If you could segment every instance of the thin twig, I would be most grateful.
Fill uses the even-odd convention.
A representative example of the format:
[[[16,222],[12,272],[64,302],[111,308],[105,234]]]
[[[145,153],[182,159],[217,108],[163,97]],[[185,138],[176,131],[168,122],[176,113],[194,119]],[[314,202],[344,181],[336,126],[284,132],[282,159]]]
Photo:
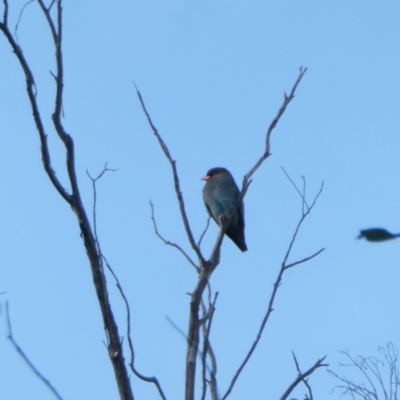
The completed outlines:
[[[46,172],[50,180],[57,191],[68,204],[72,205],[72,196],[58,179],[55,171],[53,170],[51,160],[47,139],[47,135],[45,131],[43,122],[40,113],[37,101],[35,79],[26,59],[11,33],[7,25],[8,24],[0,24],[0,30],[2,30],[15,54],[25,74],[26,88],[32,111],[33,116],[40,139],[43,165]],[[8,11],[8,4],[6,0],[3,0],[5,5],[7,5],[5,8],[4,18],[7,22]]]
[[[92,212],[93,228],[94,234],[98,248],[99,254],[100,252],[100,244],[98,235],[97,230],[97,218],[96,214],[97,206],[97,191],[96,182],[101,179],[106,172],[116,172],[119,170],[117,169],[109,169],[107,166],[107,161],[104,166],[103,169],[96,178],[93,178],[88,171],[88,169],[86,172],[89,178],[92,182],[93,198],[93,207]]]
[[[316,361],[314,365],[308,370],[306,372],[302,373],[299,371],[298,375],[291,385],[290,385],[281,397],[280,400],[286,400],[290,394],[298,384],[305,380],[305,378],[312,374],[315,370],[321,367],[325,367],[330,365],[328,364],[323,364],[324,359],[325,360],[326,356],[324,356],[324,357]]]
[[[255,339],[243,361],[234,375],[228,388],[225,394],[221,399],[224,400],[228,397],[241,373],[247,363],[255,350],[260,340],[265,327],[273,310],[274,301],[281,283],[284,272],[288,269],[311,259],[315,257],[325,249],[320,250],[314,254],[302,260],[286,265],[287,260],[291,252],[294,243],[300,228],[307,216],[309,215],[315,204],[316,200],[319,196],[322,190],[322,187],[317,194],[312,204],[304,215],[302,215],[295,229],[282,263],[276,280],[273,286],[273,288],[266,311]]]
[[[15,34],[16,40],[18,43],[18,33],[17,35],[19,25],[22,17],[22,15],[25,9],[29,4],[34,2],[36,0],[31,0],[26,3],[25,4],[22,8],[20,12],[18,20],[15,26],[14,34]]]
[[[214,298],[213,302],[209,304],[209,311],[205,314],[210,314],[207,326],[203,325],[203,343],[202,362],[203,366],[202,371],[202,378],[203,384],[202,395],[201,400],[204,400],[206,395],[207,382],[206,381],[206,359],[208,351],[211,346],[209,338],[211,329],[212,322],[215,310],[215,306],[218,296],[218,292],[216,292]]]
[[[298,78],[293,86],[289,96],[285,94],[284,101],[277,114],[271,123],[266,134],[266,144],[264,152],[261,157],[243,178],[242,188],[234,207],[228,215],[220,219],[220,229],[215,244],[208,261],[204,259],[199,248],[194,241],[185,209],[175,162],[172,157],[167,146],[156,129],[146,108],[142,97],[138,89],[135,84],[136,91],[143,111],[153,133],[156,137],[163,152],[171,166],[173,174],[175,190],[183,222],[189,242],[199,258],[200,269],[199,278],[195,289],[192,294],[191,299],[188,335],[188,341],[186,361],[185,400],[190,400],[194,398],[194,392],[196,373],[196,356],[198,352],[199,338],[199,332],[201,325],[199,318],[199,309],[203,293],[208,284],[210,278],[220,260],[220,249],[225,233],[233,214],[242,201],[251,183],[251,177],[270,154],[270,137],[273,130],[277,125],[287,106],[293,98],[296,89],[307,69],[301,67]],[[224,398],[229,394],[241,370],[254,350],[255,346],[251,351],[235,376],[227,393]],[[279,277],[279,283],[284,270],[282,267]],[[261,332],[265,324],[263,322]],[[271,310],[268,310],[268,316]]]
[[[292,249],[298,233],[301,226],[306,217],[308,216],[315,205],[317,200],[321,194],[323,189],[324,183],[323,181],[320,188],[320,189],[314,199],[310,207],[307,206],[307,210],[306,212],[302,211],[302,216],[297,225],[295,229],[295,231],[293,235],[284,258],[283,265],[283,266],[288,268],[294,265],[301,263],[301,261],[294,263],[289,266],[285,266],[288,259]],[[305,200],[305,196],[301,195],[302,199],[302,204],[304,204]],[[322,251],[325,249],[320,249],[314,256],[317,255]],[[294,185],[298,192],[299,192],[298,188]],[[313,256],[309,256],[311,257],[309,258],[313,258]]]
[[[199,248],[201,247],[201,243],[208,229],[210,224],[211,216],[209,216],[207,220],[206,225],[201,235],[197,244]]]
[[[387,346],[387,350],[381,347],[378,348],[380,353],[384,356],[388,369],[388,383],[385,383],[382,375],[381,368],[385,368],[385,362],[372,356],[368,357],[358,356],[354,359],[347,351],[340,351],[350,360],[349,364],[340,363],[341,366],[350,367],[355,367],[364,377],[368,381],[368,386],[364,383],[358,384],[353,382],[346,377],[340,376],[331,370],[327,370],[330,374],[346,385],[339,385],[334,389],[343,389],[342,395],[346,394],[354,398],[356,395],[364,399],[373,399],[383,398],[389,400],[393,400],[397,399],[397,394],[400,384],[399,373],[396,365],[398,352],[389,341]],[[377,380],[378,384],[373,381]]]
[[[298,193],[302,200],[303,204],[305,204],[309,210],[309,207],[305,199],[304,190],[305,192],[305,187],[303,187],[303,193],[300,191],[296,184],[283,167],[281,167],[282,171],[283,171],[287,178],[292,184],[296,191]],[[303,181],[305,185],[305,180],[303,180]]]
[[[303,382],[306,387],[307,387],[310,397],[309,398],[306,394],[306,399],[304,400],[313,400],[312,390],[310,385],[308,384],[308,380],[304,379],[303,378]],[[292,352],[292,353],[296,367],[297,372],[300,374],[301,374],[300,368],[296,357],[294,352]]]
[[[12,333],[12,329],[9,310],[9,305],[6,301],[6,314],[8,330],[8,334],[7,337],[10,341],[17,352],[32,371],[45,385],[53,394],[57,399],[62,400],[61,396],[55,388],[45,376],[39,372],[39,371],[33,364],[25,353],[17,343],[14,338]]]
[[[182,193],[180,188],[180,184],[175,161],[172,157],[167,146],[161,137],[152,121],[150,116],[148,112],[141,94],[135,84],[134,84],[140,103],[145,114],[147,118],[148,122],[162,149],[165,155],[171,166],[172,170],[175,190],[178,201],[180,211],[183,222],[187,236],[192,248],[196,254],[200,261],[201,265],[205,264],[205,260],[201,253],[201,252],[194,239],[186,212],[183,198]]]
[[[288,269],[293,267],[299,264],[301,264],[310,260],[317,256],[323,251],[326,249],[324,248],[322,248],[315,253],[314,254],[303,259],[292,263],[284,266],[285,269]]]
[[[124,302],[126,310],[127,316],[127,334],[128,344],[130,351],[131,355],[131,359],[129,365],[133,373],[140,379],[147,382],[152,383],[155,385],[162,399],[166,400],[166,397],[157,378],[155,376],[151,377],[146,376],[142,374],[138,371],[134,365],[135,354],[131,337],[131,319],[130,308],[129,303],[124,292],[117,276],[108,262],[106,258],[102,255],[108,269],[111,273],[115,280],[117,287]]]
[[[8,29],[8,0],[3,0],[4,7],[3,20],[4,27]]]
[[[275,117],[272,121],[268,129],[266,134],[265,145],[265,149],[263,154],[253,167],[247,174],[244,178],[248,181],[254,173],[266,159],[270,154],[270,139],[272,132],[275,128],[289,103],[293,100],[297,87],[302,79],[308,68],[299,67],[299,73],[298,77],[288,97],[285,92],[283,103],[277,113]]]
[[[151,208],[151,217],[156,236],[166,245],[168,245],[177,248],[194,268],[199,272],[199,268],[185,251],[177,244],[170,241],[166,239],[159,233],[156,222],[154,212],[154,205],[150,199],[149,203]]]
[[[157,378],[155,377],[148,377],[140,373],[134,366],[134,350],[131,335],[131,316],[129,303],[123,289],[117,276],[107,259],[102,252],[98,236],[97,229],[97,189],[96,185],[97,181],[101,179],[106,172],[115,172],[119,170],[108,168],[106,163],[103,169],[96,178],[93,178],[87,170],[87,174],[92,181],[93,195],[93,220],[94,232],[98,251],[115,281],[116,285],[125,305],[127,320],[127,334],[128,344],[131,355],[131,360],[129,365],[133,373],[141,380],[155,384],[156,387],[162,399],[167,400]]]

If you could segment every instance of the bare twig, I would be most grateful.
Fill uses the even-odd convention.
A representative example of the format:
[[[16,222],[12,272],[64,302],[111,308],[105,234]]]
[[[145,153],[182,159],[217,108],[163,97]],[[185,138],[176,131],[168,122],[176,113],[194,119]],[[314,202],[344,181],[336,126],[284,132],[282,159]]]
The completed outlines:
[[[315,204],[316,200],[320,195],[322,188],[320,190],[316,195],[312,204],[309,208],[306,213],[302,215],[297,225],[285,255],[272,290],[267,308],[256,337],[247,354],[243,361],[236,372],[225,394],[221,399],[224,400],[228,397],[241,373],[247,363],[255,350],[261,338],[262,334],[272,312],[275,299],[279,287],[280,287],[283,275],[286,270],[290,268],[303,263],[319,255],[324,249],[321,249],[312,255],[301,260],[287,265],[287,260],[291,252],[295,240],[301,226],[305,219],[310,213]],[[303,197],[302,202],[305,201]]]
[[[26,3],[25,4],[22,8],[20,12],[18,20],[15,26],[15,28],[14,33],[17,41],[18,43],[18,34],[17,36],[18,29],[22,16],[23,13],[25,9],[29,4],[34,2],[36,0],[31,0]]]
[[[208,355],[211,365],[209,385],[210,389],[211,397],[212,400],[219,400],[218,387],[216,378],[217,370],[217,364],[215,355],[211,346],[209,346],[208,351]]]
[[[355,383],[348,378],[337,374],[331,370],[328,370],[329,373],[343,383],[343,385],[339,385],[334,389],[342,389],[342,395],[347,395],[354,399],[357,397],[366,400],[375,399],[398,400],[398,392],[400,385],[400,377],[397,365],[398,355],[398,351],[390,341],[386,348],[377,348],[387,363],[372,356],[368,357],[358,356],[354,358],[350,355],[348,351],[340,351],[350,360],[349,364],[340,363],[341,366],[356,368],[366,381],[366,383]],[[388,369],[387,376],[386,382],[382,374],[384,369]]]
[[[167,146],[161,137],[153,123],[144,103],[143,99],[138,89],[134,83],[140,103],[145,114],[147,118],[149,124],[160,145],[165,155],[171,166],[173,175],[174,183],[175,190],[178,201],[180,211],[183,222],[187,236],[192,248],[195,252],[202,266],[205,262],[205,260],[201,253],[201,252],[194,239],[186,212],[183,197],[181,192],[179,179],[177,171],[176,164],[175,160],[173,160],[171,155]]]
[[[265,145],[265,149],[263,154],[253,167],[247,174],[245,177],[245,180],[248,181],[254,173],[260,166],[270,154],[270,139],[272,132],[275,128],[289,103],[293,100],[297,87],[302,79],[308,68],[299,67],[299,73],[298,77],[288,97],[285,92],[283,103],[277,113],[275,117],[272,121],[268,129],[266,134]]]
[[[4,28],[7,28],[8,30],[8,0],[3,0],[4,7],[3,20],[3,21],[1,25],[3,25],[3,28],[0,27],[0,30],[1,28],[4,32]]]
[[[115,169],[110,169],[107,167],[107,163],[105,163],[105,165],[103,169],[96,178],[93,178],[88,171],[88,169],[86,172],[88,176],[92,183],[93,197],[93,209],[92,214],[93,226],[93,230],[96,241],[98,248],[99,253],[100,251],[100,245],[98,236],[97,231],[97,218],[96,214],[97,204],[97,191],[96,182],[101,179],[106,172],[115,172],[119,170]]]
[[[284,268],[290,268],[296,265],[309,260],[317,255],[325,249],[321,249],[313,255],[304,259],[305,260],[298,261],[294,263],[287,265],[286,264],[292,249],[298,233],[301,226],[306,217],[308,216],[315,205],[317,200],[321,194],[324,186],[324,182],[322,182],[320,189],[316,196],[315,196],[311,206],[307,206],[307,211],[304,211],[303,205],[302,208],[302,216],[297,225],[294,233],[291,240],[284,258],[283,264]],[[302,201],[302,205],[307,204],[305,199],[305,195],[301,195]],[[294,184],[294,186],[299,194],[300,192],[291,179],[290,181]],[[285,172],[286,175],[286,171]]]
[[[159,232],[157,226],[157,225],[154,214],[154,205],[151,200],[149,203],[151,208],[151,217],[153,224],[156,236],[167,245],[177,248],[181,253],[196,270],[198,272],[199,272],[199,268],[185,251],[177,244],[165,239]]]
[[[212,274],[220,260],[220,250],[223,238],[232,216],[243,199],[251,183],[251,177],[270,154],[270,137],[274,128],[276,127],[287,106],[294,97],[296,89],[307,69],[301,67],[298,78],[293,86],[289,96],[285,94],[283,103],[276,116],[271,123],[266,134],[266,143],[264,152],[261,157],[243,178],[242,188],[234,207],[228,215],[221,218],[219,232],[215,244],[208,261],[204,259],[199,248],[194,241],[185,209],[175,162],[172,157],[167,146],[156,129],[146,108],[142,97],[138,89],[135,84],[136,90],[141,106],[153,133],[156,137],[163,152],[170,164],[172,169],[176,194],[183,222],[189,242],[199,258],[200,269],[199,278],[195,289],[192,294],[190,309],[189,325],[187,337],[188,341],[186,361],[185,400],[193,400],[196,374],[196,354],[198,353],[199,337],[199,330],[201,326],[201,322],[199,318],[199,312],[202,296]],[[234,378],[228,391],[224,398],[229,394],[241,370],[254,350],[254,346],[247,356],[245,361]],[[283,266],[279,276],[279,283],[284,270]],[[265,324],[262,324],[261,332]]]
[[[50,180],[56,189],[68,204],[72,204],[72,197],[58,179],[55,172],[52,167],[50,154],[47,141],[47,135],[44,129],[44,125],[42,120],[37,102],[36,95],[35,80],[27,61],[24,56],[21,49],[14,39],[6,23],[0,24],[0,30],[4,33],[24,72],[26,81],[26,89],[31,106],[34,120],[40,137],[42,157],[44,168]],[[8,6],[7,6],[4,13],[4,20],[7,21],[8,11]],[[5,4],[7,4],[7,0],[3,0]]]
[[[56,66],[55,81],[55,97],[54,110],[52,117],[54,129],[65,147],[66,167],[69,184],[71,188],[70,193],[59,180],[52,167],[46,133],[37,102],[34,76],[21,49],[13,37],[7,24],[8,10],[7,0],[3,0],[5,7],[3,21],[0,25],[0,29],[7,39],[20,64],[25,76],[26,88],[32,111],[33,116],[40,139],[43,166],[51,182],[60,195],[71,207],[77,219],[90,265],[97,296],[102,315],[108,342],[108,348],[110,360],[113,366],[120,397],[125,400],[133,400],[133,395],[123,355],[123,349],[121,344],[117,326],[108,297],[106,282],[103,275],[102,258],[98,250],[98,245],[83,204],[76,176],[74,142],[72,138],[65,130],[62,121],[64,78],[64,71],[62,41],[63,24],[62,13],[62,0],[54,0],[47,9],[43,0],[36,0],[45,17],[53,39],[54,45]],[[56,4],[54,21],[49,10]]]
[[[97,189],[96,185],[97,181],[101,179],[106,172],[115,172],[119,170],[108,168],[106,163],[103,169],[96,178],[93,178],[87,170],[87,174],[92,181],[93,195],[93,220],[94,232],[98,251],[102,259],[115,280],[117,288],[122,298],[126,308],[127,324],[127,333],[128,345],[130,350],[131,358],[129,365],[133,373],[140,379],[147,382],[152,383],[155,385],[162,399],[166,400],[165,395],[157,378],[155,377],[148,377],[140,373],[134,366],[134,350],[131,335],[131,316],[129,303],[118,278],[115,272],[102,252],[97,231]]]
[[[302,374],[298,367],[297,361],[296,359],[296,364],[298,371],[298,375],[294,381],[292,383],[287,389],[281,397],[280,400],[286,400],[290,394],[299,383],[304,382],[305,382],[305,378],[306,378],[310,375],[317,369],[321,367],[325,367],[330,365],[328,364],[324,364],[323,361],[325,360],[326,356],[324,356],[324,357],[316,361],[314,365],[308,370]]]
[[[302,199],[302,203],[304,206],[304,203],[309,210],[309,207],[305,199],[305,179],[302,175],[303,181],[303,191],[301,192],[294,181],[292,179],[283,167],[281,167],[282,171],[283,171],[287,178],[292,184],[295,189],[301,198]],[[304,210],[303,208],[303,212],[304,214]]]
[[[207,312],[204,308],[204,313],[205,315],[209,314],[208,322],[207,327],[204,323],[203,328],[203,341],[202,364],[202,378],[203,384],[202,395],[201,400],[204,400],[206,395],[207,382],[206,379],[206,358],[209,353],[209,349],[211,349],[211,346],[209,339],[211,328],[213,317],[215,310],[215,306],[218,296],[218,292],[216,292],[214,298],[213,302],[209,304],[209,309]],[[210,354],[213,354],[212,349]],[[215,379],[215,373],[214,376]]]
[[[312,255],[305,258],[301,260],[294,262],[290,264],[284,266],[286,267],[283,268],[287,269],[291,268],[299,264],[305,263],[306,262],[312,259],[317,256],[323,251],[326,249],[324,248],[322,248]]]
[[[205,227],[201,235],[197,244],[200,249],[201,243],[208,229],[210,224],[211,216],[209,216],[207,220],[206,226]]]
[[[309,386],[308,381],[307,379],[303,379],[303,382],[306,387],[307,387],[309,396],[308,398],[307,394],[305,400],[313,400],[312,389],[310,385]],[[297,372],[301,375],[301,371],[296,357],[294,352],[292,352],[292,353],[296,367]]]
[[[129,365],[133,373],[140,379],[147,382],[152,383],[156,386],[160,396],[163,400],[166,400],[166,397],[157,378],[155,376],[151,377],[146,376],[142,374],[138,371],[134,365],[135,354],[131,337],[131,331],[130,327],[131,323],[131,319],[130,308],[129,303],[123,290],[118,278],[110,265],[104,256],[102,256],[106,264],[108,269],[111,273],[116,281],[116,285],[124,302],[126,308],[127,318],[127,333],[128,345],[130,350],[131,358]]]
[[[6,314],[8,330],[8,333],[7,337],[10,341],[17,352],[32,371],[45,385],[53,394],[57,399],[62,400],[61,396],[55,388],[45,376],[39,372],[39,371],[33,364],[25,353],[17,343],[14,338],[12,333],[12,329],[10,317],[9,306],[8,302],[6,302]]]

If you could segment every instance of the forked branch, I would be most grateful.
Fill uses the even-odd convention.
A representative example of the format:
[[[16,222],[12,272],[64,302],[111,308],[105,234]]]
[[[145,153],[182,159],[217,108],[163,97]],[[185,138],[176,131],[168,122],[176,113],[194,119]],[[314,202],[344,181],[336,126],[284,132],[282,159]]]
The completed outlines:
[[[306,378],[312,374],[316,369],[329,366],[329,364],[324,364],[323,361],[325,360],[326,356],[322,358],[317,360],[313,366],[310,369],[303,373],[300,370],[296,357],[293,352],[294,359],[296,367],[298,374],[294,381],[289,386],[282,396],[281,396],[280,400],[286,400],[292,391],[302,382],[306,385],[310,395],[309,400],[313,400],[312,392],[310,387]]]
[[[241,191],[239,196],[232,211],[220,221],[220,229],[215,244],[208,261],[202,255],[198,245],[194,241],[185,209],[183,197],[180,188],[179,179],[175,163],[166,144],[153,123],[142,97],[138,89],[135,85],[137,95],[142,108],[151,129],[158,141],[160,146],[172,168],[176,196],[179,206],[184,226],[188,239],[200,262],[199,278],[191,297],[189,324],[187,339],[186,373],[185,394],[185,400],[194,400],[194,394],[196,371],[196,356],[198,352],[199,340],[199,332],[201,325],[201,321],[199,315],[199,311],[203,293],[208,284],[213,271],[214,271],[220,260],[220,250],[223,239],[231,218],[233,214],[243,199],[251,183],[251,177],[267,158],[270,154],[270,138],[272,133],[286,109],[288,105],[294,97],[296,89],[304,75],[307,69],[301,67],[299,71],[299,75],[288,96],[284,94],[284,101],[270,125],[266,133],[265,149],[261,157],[244,177]],[[233,380],[229,389],[224,398],[228,396],[238,376],[254,350],[259,339],[258,338]],[[279,275],[271,298],[273,303],[275,294],[285,268],[284,263]],[[268,308],[267,314],[260,330],[260,337],[270,312],[272,311],[272,302]],[[305,262],[308,259],[315,257],[318,253],[297,263]]]
[[[266,325],[274,308],[274,304],[277,293],[282,281],[283,274],[290,268],[303,263],[319,255],[324,249],[321,249],[312,255],[301,260],[288,264],[287,261],[290,255],[299,230],[305,219],[310,213],[316,203],[316,201],[321,193],[322,189],[322,184],[321,189],[314,198],[312,204],[307,211],[307,212],[302,215],[296,227],[283,260],[270,296],[267,308],[255,339],[243,361],[234,375],[225,395],[221,398],[224,400],[228,397],[241,373],[254,352],[261,338]],[[305,195],[305,191],[302,197],[302,203],[306,202]]]
[[[8,41],[24,73],[26,82],[26,88],[32,111],[33,117],[39,136],[41,147],[43,166],[51,182],[60,195],[71,207],[77,219],[90,265],[108,342],[108,353],[113,366],[120,397],[125,400],[134,400],[123,355],[123,351],[117,325],[109,301],[107,287],[103,271],[102,258],[98,248],[98,244],[83,204],[76,176],[74,142],[71,136],[65,131],[62,121],[64,76],[64,69],[62,43],[63,22],[62,13],[62,0],[52,0],[48,8],[42,0],[36,0],[45,17],[53,39],[56,67],[56,72],[52,74],[55,79],[55,96],[54,110],[52,117],[54,128],[65,149],[66,165],[66,170],[71,191],[69,192],[59,180],[52,167],[46,132],[37,101],[35,79],[29,64],[19,46],[10,31],[8,17],[8,0],[3,0],[4,8],[3,19],[0,23],[0,29]],[[51,8],[56,5],[54,19],[51,14]]]

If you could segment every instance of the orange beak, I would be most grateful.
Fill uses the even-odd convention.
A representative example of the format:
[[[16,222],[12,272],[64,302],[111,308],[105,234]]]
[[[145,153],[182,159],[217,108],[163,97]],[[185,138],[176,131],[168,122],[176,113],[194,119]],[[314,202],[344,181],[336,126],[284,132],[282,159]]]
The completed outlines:
[[[203,177],[200,179],[206,181],[211,177],[207,175]]]

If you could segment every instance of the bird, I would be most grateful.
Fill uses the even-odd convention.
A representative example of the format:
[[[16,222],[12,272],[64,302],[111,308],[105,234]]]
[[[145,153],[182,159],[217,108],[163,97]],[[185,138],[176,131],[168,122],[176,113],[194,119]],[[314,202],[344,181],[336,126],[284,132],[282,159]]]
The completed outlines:
[[[388,240],[400,237],[400,234],[394,234],[382,228],[371,228],[369,229],[361,230],[359,235],[357,239],[365,238],[368,241],[376,242]]]
[[[232,175],[226,168],[218,167],[209,170],[201,180],[207,181],[203,188],[203,199],[208,213],[215,221],[219,226],[221,217],[227,216],[232,210],[240,193],[238,186],[236,184]],[[232,216],[230,222],[225,233],[236,245],[242,252],[247,251],[247,246],[245,242],[244,230],[245,226],[244,217],[244,205],[242,200]]]

